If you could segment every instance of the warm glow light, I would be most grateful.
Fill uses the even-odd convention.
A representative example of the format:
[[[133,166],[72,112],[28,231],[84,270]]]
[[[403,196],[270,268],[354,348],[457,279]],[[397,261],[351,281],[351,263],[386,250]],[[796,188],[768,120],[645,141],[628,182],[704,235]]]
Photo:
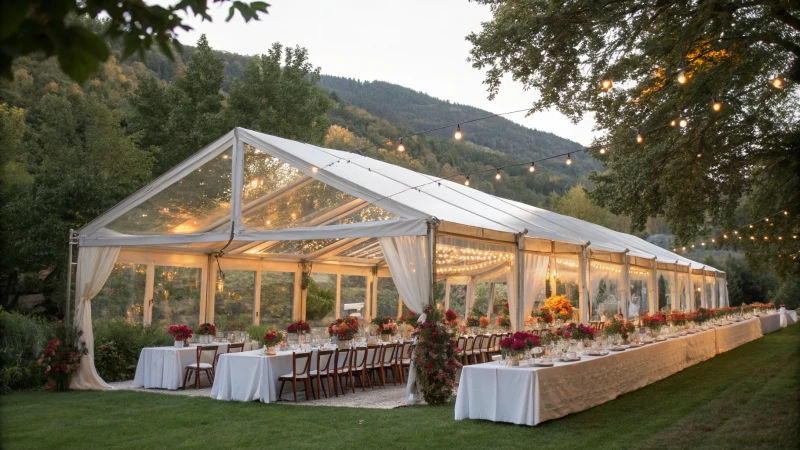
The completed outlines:
[[[712,107],[713,111],[718,112],[722,109],[722,102],[719,101],[715,99],[712,102]]]
[[[679,120],[679,126],[682,128],[686,128],[686,127],[688,124],[688,120],[685,118],[681,117]]]
[[[605,154],[607,152],[607,148],[605,147],[601,147],[599,151],[600,154]]]
[[[697,158],[701,158],[702,157],[702,153],[698,153],[697,156]]]
[[[463,183],[467,186],[471,185],[470,184],[470,180],[469,176],[467,176],[465,182]]]
[[[687,80],[687,78],[685,72],[682,70],[681,70],[678,75],[677,80],[680,84],[685,84]]]
[[[534,162],[532,162],[530,167],[529,168],[529,172],[533,173],[534,171],[535,173],[535,166]]]
[[[401,139],[400,137],[399,142],[397,149],[400,152],[404,152],[405,150],[405,149],[402,138]]]
[[[317,173],[319,169],[315,166],[312,167],[312,172]]]
[[[674,119],[670,121],[670,126],[675,127],[677,125],[677,121]]]
[[[784,81],[782,77],[775,77],[771,82],[772,86],[778,89],[783,89],[784,85]]]
[[[640,144],[643,143],[643,136],[637,131],[636,141]]]
[[[454,135],[454,137],[456,140],[460,140],[462,137],[463,136],[462,133],[460,126],[460,124],[458,124],[457,129]]]
[[[569,153],[566,161],[566,165],[568,165],[568,166],[572,164],[571,155],[570,157]]]
[[[224,283],[225,283],[223,274],[220,274],[217,279],[216,284],[217,291],[221,293],[224,291]]]
[[[723,238],[727,239],[728,237],[728,235],[726,234],[722,236],[724,237]]]
[[[749,228],[753,229],[751,228],[755,227],[751,224],[749,226]]]
[[[501,178],[501,174],[499,169],[498,169],[495,176],[496,180],[500,180]]]
[[[603,90],[609,90],[613,85],[612,81],[609,79],[604,79],[601,84]]]

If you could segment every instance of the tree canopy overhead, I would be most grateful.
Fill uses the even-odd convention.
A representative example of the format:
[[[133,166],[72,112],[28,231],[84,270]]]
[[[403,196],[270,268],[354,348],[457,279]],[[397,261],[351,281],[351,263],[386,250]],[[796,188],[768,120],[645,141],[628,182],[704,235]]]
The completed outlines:
[[[594,200],[614,213],[629,215],[636,230],[644,226],[648,217],[665,217],[683,242],[734,227],[800,203],[800,111],[797,86],[800,81],[800,4],[788,1],[652,0],[648,1],[542,0],[477,0],[492,8],[493,19],[467,38],[473,45],[471,56],[474,67],[485,70],[490,98],[497,94],[504,74],[542,93],[531,111],[554,107],[576,120],[591,111],[603,136],[596,143],[608,146],[606,154],[595,153],[608,170],[591,178],[598,188],[591,193]],[[761,235],[774,237],[798,234],[800,207],[790,217],[769,228],[754,230]],[[800,252],[800,241],[772,246],[748,242],[765,260]],[[737,217],[742,202],[749,203],[749,217]],[[685,129],[678,124],[681,117],[687,120]]]

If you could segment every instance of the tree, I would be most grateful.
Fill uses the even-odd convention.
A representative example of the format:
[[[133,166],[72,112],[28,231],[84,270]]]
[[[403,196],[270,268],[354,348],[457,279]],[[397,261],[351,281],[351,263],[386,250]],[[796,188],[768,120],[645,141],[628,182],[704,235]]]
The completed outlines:
[[[486,70],[490,97],[495,95],[505,74],[542,93],[531,111],[554,107],[576,120],[592,111],[603,136],[596,142],[608,148],[606,153],[592,152],[609,170],[591,177],[597,186],[590,197],[613,213],[631,216],[634,229],[642,229],[648,217],[664,217],[682,241],[743,225],[736,220],[736,208],[745,197],[753,200],[752,214],[745,223],[800,202],[800,103],[797,99],[800,74],[800,9],[796,2],[742,0],[683,2],[675,0],[633,1],[555,0],[521,1],[478,0],[492,7],[493,17],[480,32],[469,35],[473,67]],[[784,255],[800,252],[800,240],[777,247],[759,241],[767,261],[792,261]],[[782,233],[800,229],[800,207],[784,220]],[[778,231],[762,226],[758,234],[777,237]],[[800,264],[783,263],[786,268],[800,274]],[[614,86],[603,90],[603,80],[609,80]],[[685,129],[678,124],[681,117],[688,120]]]
[[[47,56],[57,55],[62,70],[76,81],[83,81],[98,68],[100,63],[108,59],[110,53],[104,38],[119,39],[123,44],[123,59],[138,52],[142,57],[155,43],[164,54],[173,58],[173,46],[180,50],[180,44],[175,38],[175,30],[187,31],[193,29],[183,19],[188,14],[210,21],[208,0],[183,0],[171,6],[149,5],[140,0],[50,0],[44,1],[8,0],[3,3],[3,13],[0,17],[0,74],[7,78],[12,78],[12,62],[21,56],[42,52]],[[237,0],[214,0],[214,3],[231,3],[226,21],[230,21],[237,10],[246,22],[259,19],[259,13],[267,14],[268,3],[258,1],[248,2]],[[101,28],[77,19],[81,17],[90,19],[105,18]]]
[[[246,68],[244,79],[235,79],[232,83],[227,114],[230,127],[240,126],[304,142],[322,144],[328,131],[328,119],[326,114],[332,103],[321,89],[317,86],[320,76],[320,68],[314,68],[308,60],[308,51],[303,47],[285,48],[279,43],[274,43],[267,54],[251,58]]]

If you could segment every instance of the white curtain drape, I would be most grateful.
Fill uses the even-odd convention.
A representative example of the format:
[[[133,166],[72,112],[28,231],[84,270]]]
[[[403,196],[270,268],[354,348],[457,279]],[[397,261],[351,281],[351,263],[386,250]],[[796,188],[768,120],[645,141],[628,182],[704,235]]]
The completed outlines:
[[[429,302],[429,292],[431,280],[431,267],[427,248],[427,236],[399,236],[397,237],[387,237],[379,238],[380,244],[395,285],[406,306],[415,313],[421,314]]]
[[[509,318],[510,316],[513,331],[519,331],[518,327],[521,327],[517,319],[519,317],[518,310],[521,306],[518,297],[518,281],[517,265],[519,261],[515,259],[510,270],[507,275],[507,300],[509,307]]]
[[[603,320],[603,317],[607,318],[615,314],[622,313],[622,304],[620,290],[623,284],[622,277],[623,266],[604,262],[598,262],[596,263],[590,263],[590,298],[591,302],[590,321],[596,321]],[[601,283],[605,286],[602,294],[600,290]]]
[[[94,363],[94,345],[92,325],[91,301],[103,287],[113,268],[120,250],[120,247],[82,247],[79,251],[76,275],[76,294],[74,324],[77,329],[83,331],[82,339],[87,346],[88,354],[83,356],[78,371],[73,375],[70,385],[71,389],[90,389],[94,390],[111,388],[97,373]]]
[[[527,318],[533,310],[534,306],[539,299],[541,293],[545,292],[546,286],[545,287],[548,266],[550,257],[549,255],[545,255],[525,252],[524,255],[524,264],[523,268],[524,272],[523,289],[524,294],[523,305],[523,317]]]
[[[467,283],[466,300],[466,311],[469,312],[474,305],[476,289],[476,284],[475,277],[470,276]]]

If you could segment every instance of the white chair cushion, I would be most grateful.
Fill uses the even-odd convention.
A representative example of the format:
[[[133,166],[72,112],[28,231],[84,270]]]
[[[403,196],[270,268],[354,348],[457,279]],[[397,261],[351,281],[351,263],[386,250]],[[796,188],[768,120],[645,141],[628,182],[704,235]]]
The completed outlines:
[[[198,367],[198,363],[193,363],[189,365],[189,367],[201,369],[210,369],[213,367],[212,364],[200,362]]]

